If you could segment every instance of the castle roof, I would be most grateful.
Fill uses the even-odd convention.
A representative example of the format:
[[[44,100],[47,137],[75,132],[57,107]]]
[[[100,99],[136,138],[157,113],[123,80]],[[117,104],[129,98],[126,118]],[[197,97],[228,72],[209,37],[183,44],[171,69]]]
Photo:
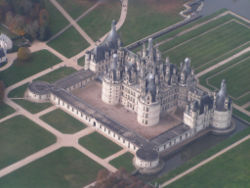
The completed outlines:
[[[227,96],[226,87],[226,81],[223,79],[221,83],[221,86],[219,91],[216,96],[216,110],[220,111],[224,111],[226,110],[225,107],[225,100]]]
[[[0,58],[4,57],[5,56],[6,56],[5,52],[3,48],[0,48]]]

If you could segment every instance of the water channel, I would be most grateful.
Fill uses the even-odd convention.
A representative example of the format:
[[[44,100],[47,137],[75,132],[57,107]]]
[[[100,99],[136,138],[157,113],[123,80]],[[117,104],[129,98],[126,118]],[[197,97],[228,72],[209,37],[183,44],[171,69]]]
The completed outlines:
[[[156,176],[160,176],[163,174],[167,173],[183,164],[187,161],[214,146],[227,138],[232,137],[232,136],[248,127],[249,126],[245,123],[235,118],[233,118],[235,122],[236,126],[236,128],[232,133],[225,135],[219,135],[207,134],[190,143],[177,152],[170,156],[166,156],[166,157],[162,159],[165,163],[165,166],[163,170],[159,173],[155,175],[149,176],[145,176],[139,175],[142,179],[146,181],[150,181],[154,179]]]
[[[244,17],[248,19],[250,19],[250,0],[204,0],[204,6],[201,12],[202,15],[205,16],[209,15],[221,9],[225,8],[234,12],[239,15]]]

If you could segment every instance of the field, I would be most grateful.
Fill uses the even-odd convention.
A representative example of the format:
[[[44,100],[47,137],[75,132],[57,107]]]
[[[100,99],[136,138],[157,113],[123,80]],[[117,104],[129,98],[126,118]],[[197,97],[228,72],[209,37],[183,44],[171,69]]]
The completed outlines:
[[[98,170],[102,169],[102,167],[86,156],[78,151],[72,148],[62,148],[16,171],[0,179],[0,187],[5,188],[16,187],[17,184],[19,187],[32,188],[36,187],[37,188],[53,187],[54,188],[58,187],[62,188],[75,187],[83,187],[94,181],[97,174]]]
[[[157,1],[149,0],[130,0],[128,4],[128,11],[126,19],[124,24],[119,32],[123,43],[127,45],[162,29],[184,19],[178,14],[183,8],[184,10],[183,4],[184,0],[167,0],[169,1],[161,0]]]
[[[176,45],[176,42],[172,47],[171,43],[160,46],[160,48],[163,53],[163,57],[169,56],[171,61],[176,64],[178,64],[183,61],[185,57],[190,57],[192,61],[192,65],[196,70],[200,66],[205,64],[214,59],[236,48],[250,40],[250,32],[249,28],[235,21],[231,21],[221,25],[215,28],[212,28],[209,30],[206,29],[206,32],[196,36],[190,39],[189,36],[184,39]],[[195,32],[194,30],[190,32]],[[177,40],[177,38],[173,40]]]
[[[153,183],[155,183],[156,182],[161,184],[166,181],[171,179],[172,178],[185,171],[194,166],[200,162],[206,159],[216,153],[223,149],[239,140],[244,137],[250,134],[250,128],[248,128],[238,133],[233,136],[226,139],[215,146],[202,153],[188,161],[179,167],[166,174],[165,174],[162,176],[157,178]]]
[[[59,10],[53,6],[49,0],[45,0],[45,2],[44,0],[45,6],[49,13],[49,26],[51,34],[51,36],[52,36],[58,32],[62,29],[69,24],[69,23],[65,17],[61,14]]]
[[[72,134],[81,130],[85,128],[86,126],[81,122],[77,120],[63,111],[59,109],[58,109],[44,115],[41,117],[40,118],[51,126],[55,128],[63,133],[68,134]]]
[[[93,153],[97,155],[102,158],[105,158],[117,152],[122,149],[122,148],[106,138],[100,134],[99,134],[96,132],[81,138],[78,143]]]
[[[117,168],[117,169],[121,168],[125,168],[127,171],[128,172],[132,172],[136,169],[135,168],[133,165],[132,160],[133,162],[133,156],[134,158],[133,154],[132,154],[128,152],[116,158],[111,161],[110,160],[110,164]]]
[[[226,79],[227,83],[227,89],[230,96],[233,97],[234,102],[238,104],[238,105],[242,105],[246,103],[250,100],[250,94],[247,94],[250,90],[248,79],[249,78],[250,70],[249,64],[250,60],[250,52],[248,52],[232,60],[226,64],[200,77],[200,83],[206,87],[213,90],[220,88],[220,83],[222,79]]]
[[[36,79],[36,80],[41,81],[45,81],[49,83],[52,83],[73,73],[77,71],[74,68],[70,67],[61,67],[43,76]]]
[[[55,137],[53,135],[41,128],[33,122],[23,116],[16,116],[12,118],[1,123],[0,130],[0,146],[1,150],[0,161],[0,169],[28,156],[31,154],[48,146],[56,141]]]
[[[229,188],[238,187],[250,187],[249,175],[250,177],[250,165],[249,160],[250,152],[249,148],[250,144],[250,139],[241,144],[235,148],[227,152],[221,156],[217,158],[203,166],[179,180],[166,187],[171,188],[186,187],[195,188],[206,187],[210,188],[211,187],[217,188],[225,187]]]
[[[121,5],[120,1],[116,0],[106,0],[100,5],[87,15],[78,21],[78,23],[83,30],[95,41],[96,41],[106,33],[110,31],[111,25],[113,19],[117,21],[119,20],[121,9]]]
[[[82,37],[74,27],[71,27],[68,29],[60,35],[48,43],[47,44],[65,56],[69,58],[79,53],[89,46],[88,42]]]
[[[0,113],[1,111],[0,115],[0,119],[5,117],[15,112],[15,110],[13,108],[6,104],[2,102],[0,104]]]
[[[71,17],[75,19],[81,15],[83,13],[97,2],[97,0],[70,0],[72,1],[64,0],[57,0],[58,3],[69,13]]]
[[[6,87],[7,87],[28,77],[52,66],[59,63],[60,59],[46,50],[42,50],[31,54],[33,55],[32,56],[30,61],[29,59],[29,62],[22,63],[17,60],[16,59],[12,66],[5,70],[1,72],[0,76],[0,80],[4,81]]]

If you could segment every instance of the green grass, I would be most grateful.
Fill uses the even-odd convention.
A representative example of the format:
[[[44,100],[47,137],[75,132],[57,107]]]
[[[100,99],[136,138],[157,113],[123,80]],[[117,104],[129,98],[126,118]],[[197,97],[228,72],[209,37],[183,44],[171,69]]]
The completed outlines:
[[[111,161],[110,160],[110,164],[117,168],[118,169],[122,168],[121,167],[126,169],[128,172],[132,172],[136,169],[135,168],[133,165],[133,156],[134,158],[133,154],[132,154],[128,152],[116,158]]]
[[[202,65],[215,58],[220,56],[229,51],[245,43],[250,40],[250,30],[244,26],[241,25],[235,22],[231,22],[216,29],[183,44],[173,49],[169,49],[163,53],[163,57],[169,56],[171,61],[177,64],[184,60],[185,57],[190,57],[192,61],[192,67],[196,68]]]
[[[230,145],[234,143],[244,137],[250,134],[250,127],[249,127],[244,130],[240,132],[237,133],[231,137],[228,138],[219,143],[215,146],[202,153],[188,161],[179,167],[157,178],[153,183],[155,183],[156,182],[161,184],[166,181],[172,178],[185,171],[194,166],[203,160],[206,159],[211,156],[225,148]]]
[[[106,0],[104,2],[91,12],[80,20],[79,19],[78,23],[83,30],[95,41],[102,37],[105,34],[109,31],[110,31],[112,21],[114,18],[117,22],[119,20],[121,9],[121,5],[120,1],[116,0]]]
[[[81,122],[69,115],[65,112],[59,109],[58,109],[44,115],[41,117],[40,118],[56,129],[62,132],[63,133],[71,134],[79,131],[85,128],[86,126]]]
[[[169,188],[180,188],[184,187],[197,188],[203,187],[204,188],[211,188],[209,187],[218,188],[225,187],[229,188],[240,187],[250,187],[250,182],[249,178],[250,174],[250,165],[249,161],[250,151],[249,149],[250,145],[250,140],[248,140],[243,143],[222,155],[210,162],[199,168],[193,172],[185,176],[179,180],[167,186]]]
[[[73,148],[61,148],[30,164],[21,168],[14,172],[0,179],[0,187],[3,188],[17,187],[24,188],[50,188],[76,188],[83,187],[93,182],[99,170],[104,168],[80,152]]]
[[[75,19],[85,12],[87,10],[97,2],[97,0],[83,0],[85,1],[79,0],[70,0],[72,1],[64,0],[57,0],[58,3],[69,13],[71,17]]]
[[[239,62],[242,61],[244,62],[246,59],[250,57],[250,52],[248,52],[244,54],[219,67],[215,69],[200,77],[199,80],[200,84],[212,90],[216,90],[214,88],[207,84],[206,80],[210,78],[211,76],[213,79],[217,78],[217,85],[213,85],[218,88],[219,88],[221,80],[222,79],[226,78],[227,80],[227,87],[230,95],[234,96],[234,91],[237,90],[241,91],[241,93],[240,95],[244,94],[244,89],[249,88],[249,84],[245,82],[247,82],[247,76],[243,74],[246,70],[246,72],[249,71],[249,67],[247,66],[245,71],[244,69],[242,74],[240,73],[241,76],[236,78],[234,75],[230,75],[226,74],[227,75],[221,74],[223,75],[219,74],[218,76],[214,77],[213,76],[220,72],[225,70],[233,65],[234,65]],[[244,104],[250,100],[250,95],[246,95],[246,96],[233,101],[239,105],[243,105]],[[236,71],[237,69],[232,68],[228,70],[231,70]],[[239,65],[238,65],[240,69],[241,62]],[[239,82],[237,84],[233,83],[235,82]],[[234,78],[235,78],[235,81],[231,79]],[[238,80],[240,78],[243,80]]]
[[[59,68],[43,76],[36,79],[36,80],[50,82],[48,83],[52,83],[58,80],[75,72],[77,71],[74,68],[70,67],[62,67],[60,68]]]
[[[21,106],[25,109],[33,114],[40,112],[52,106],[52,104],[50,103],[37,103],[33,102],[23,99],[14,99],[14,102]]]
[[[97,155],[102,158],[105,158],[117,152],[122,149],[122,148],[106,138],[100,134],[99,134],[96,132],[81,138],[78,143],[93,153]]]
[[[245,109],[250,112],[250,106]]]
[[[5,70],[1,72],[0,76],[0,80],[4,81],[6,87],[10,86],[11,85],[37,73],[54,65],[59,63],[61,60],[57,57],[46,50],[42,50],[32,54],[31,60],[28,62],[23,63],[18,61],[19,60],[15,60],[12,66]]]
[[[249,58],[245,60],[244,60],[238,64],[237,65],[228,67],[228,68],[221,72],[217,75],[208,79],[208,82],[217,88],[220,88],[220,84],[222,79],[225,79],[227,83],[227,90],[230,95],[235,98],[237,98],[245,93],[250,91],[249,77],[250,73],[250,58]]]
[[[184,19],[178,13],[183,9],[182,5],[184,1],[178,0],[173,3],[173,1],[169,3],[168,1],[154,1],[154,3],[146,0],[129,0],[128,5],[128,9],[127,16],[125,22],[120,31],[121,38],[124,44],[127,45],[149,35],[175,23]],[[168,8],[172,2],[172,8]]]
[[[57,33],[62,29],[68,25],[70,23],[67,20],[60,12],[49,0],[45,0],[44,2],[46,9],[49,13],[49,29],[50,27],[51,36],[52,36]]]
[[[84,66],[85,62],[85,56],[84,56],[80,58],[79,58],[77,62],[79,66]]]
[[[17,116],[5,121],[0,124],[0,146],[1,150],[0,161],[0,169],[5,167],[26,157],[33,153],[34,153],[52,144],[56,141],[56,138],[51,134],[42,128],[40,127],[30,120],[23,116]]]
[[[48,45],[56,50],[65,56],[69,58],[79,53],[89,46],[88,42],[82,37],[74,27],[71,27],[68,29],[56,38],[49,42]]]
[[[1,119],[15,112],[15,110],[13,108],[6,104],[2,102],[0,102],[0,119]]]
[[[242,119],[248,122],[249,124],[250,122],[250,117],[244,113],[241,112],[234,108],[233,110],[233,114]]]
[[[14,89],[9,92],[8,97],[11,98],[23,98],[24,96],[24,94],[28,86],[28,82],[27,84],[25,84]]]

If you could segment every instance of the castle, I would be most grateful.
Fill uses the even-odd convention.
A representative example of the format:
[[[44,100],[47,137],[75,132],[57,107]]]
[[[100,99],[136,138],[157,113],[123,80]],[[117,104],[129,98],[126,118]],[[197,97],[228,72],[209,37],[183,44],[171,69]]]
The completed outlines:
[[[142,173],[153,173],[161,169],[163,165],[160,160],[160,155],[190,142],[203,133],[212,132],[217,134],[228,133],[234,129],[234,125],[231,120],[232,114],[232,102],[228,96],[226,90],[226,83],[224,79],[221,83],[221,89],[217,92],[209,92],[204,91],[198,87],[194,72],[191,67],[191,60],[187,57],[178,67],[170,62],[168,58],[163,62],[160,51],[153,45],[153,40],[149,38],[147,46],[144,44],[141,51],[135,53],[124,48],[115,27],[115,22],[113,22],[110,32],[103,42],[92,50],[87,52],[85,56],[85,65],[83,69],[51,84],[44,82],[35,81],[29,84],[26,94],[27,99],[37,102],[50,102],[79,119],[107,137],[131,151],[135,156],[133,161],[135,166]],[[78,96],[74,92],[78,89],[86,89],[81,92],[87,92],[86,87],[92,84],[94,88],[97,82],[101,84],[100,98],[101,102],[110,108],[119,105],[128,112],[121,115],[136,114],[136,123],[116,121],[104,111],[98,109],[94,106],[89,101]],[[172,127],[167,120],[159,125],[160,121],[170,113],[179,109],[182,113],[182,121]],[[163,128],[162,131],[148,138],[133,129],[137,122],[140,129],[147,130],[150,132],[156,132],[157,128]],[[94,100],[99,100],[97,94]],[[126,123],[130,124],[129,128],[126,124]]]
[[[158,124],[160,117],[165,115],[169,112],[174,110],[178,107],[181,109],[185,109],[184,114],[183,122],[192,128],[199,126],[204,128],[213,125],[214,127],[225,128],[230,125],[231,119],[231,101],[226,94],[226,82],[222,81],[221,89],[217,95],[210,95],[197,87],[197,81],[195,77],[194,72],[191,67],[191,60],[187,57],[180,65],[180,69],[175,65],[170,63],[167,57],[164,63],[161,57],[161,51],[153,46],[153,41],[150,37],[147,48],[144,43],[142,49],[136,54],[121,46],[121,41],[116,31],[115,22],[113,21],[110,33],[102,44],[98,46],[93,50],[87,53],[85,60],[85,70],[90,70],[97,73],[102,80],[102,101],[111,105],[122,104],[128,110],[136,113],[138,122],[143,126],[153,126]]]

